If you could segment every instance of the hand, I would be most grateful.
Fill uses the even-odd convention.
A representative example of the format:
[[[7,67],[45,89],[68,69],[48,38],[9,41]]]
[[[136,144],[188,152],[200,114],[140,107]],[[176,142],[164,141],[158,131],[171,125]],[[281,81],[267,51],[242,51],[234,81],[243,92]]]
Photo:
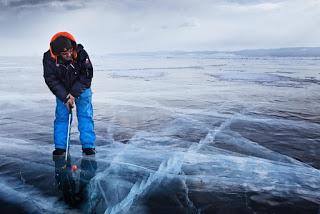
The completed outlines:
[[[70,112],[73,107],[74,107],[75,99],[71,94],[68,94],[67,99],[68,97],[68,100],[65,104],[69,112]]]

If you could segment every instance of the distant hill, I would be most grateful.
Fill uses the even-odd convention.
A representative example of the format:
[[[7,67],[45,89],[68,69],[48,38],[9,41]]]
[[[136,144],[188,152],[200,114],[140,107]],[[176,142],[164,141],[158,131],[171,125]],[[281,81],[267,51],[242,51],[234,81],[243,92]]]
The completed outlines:
[[[197,51],[184,51],[180,50],[172,51],[158,51],[142,52],[138,52],[110,53],[111,55],[130,56],[134,56],[138,55],[145,56],[153,55],[174,56],[197,55],[215,55],[215,56],[219,55],[224,56],[237,55],[247,57],[269,57],[267,56],[274,57],[320,57],[320,47],[296,47],[292,48],[288,48],[266,49],[248,49],[236,51],[213,51],[209,50]]]
[[[229,52],[237,55],[253,57],[271,56],[276,57],[320,57],[320,47],[296,47],[294,48],[288,48],[268,49],[263,49],[245,50],[235,51]]]

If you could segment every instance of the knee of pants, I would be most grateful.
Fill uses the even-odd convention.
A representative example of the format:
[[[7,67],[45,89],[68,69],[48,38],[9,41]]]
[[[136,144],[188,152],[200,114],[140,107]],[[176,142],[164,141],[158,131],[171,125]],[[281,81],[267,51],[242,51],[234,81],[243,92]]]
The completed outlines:
[[[76,99],[76,102],[78,119],[85,118],[92,118],[93,114],[92,101],[92,93],[90,88],[88,89],[87,89],[81,94],[79,98]]]
[[[64,121],[68,121],[68,112],[66,107],[57,97],[56,109],[55,113],[55,117],[56,121],[62,122]]]

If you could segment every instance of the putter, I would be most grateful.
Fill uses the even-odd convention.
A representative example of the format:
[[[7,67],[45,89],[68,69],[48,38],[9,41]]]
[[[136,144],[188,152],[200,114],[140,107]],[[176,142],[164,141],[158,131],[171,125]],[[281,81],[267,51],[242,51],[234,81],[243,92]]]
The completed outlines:
[[[72,113],[72,109],[70,105],[69,115],[68,126],[67,138],[66,147],[65,161],[67,162],[67,158],[69,153],[69,145],[70,137],[71,123]]]

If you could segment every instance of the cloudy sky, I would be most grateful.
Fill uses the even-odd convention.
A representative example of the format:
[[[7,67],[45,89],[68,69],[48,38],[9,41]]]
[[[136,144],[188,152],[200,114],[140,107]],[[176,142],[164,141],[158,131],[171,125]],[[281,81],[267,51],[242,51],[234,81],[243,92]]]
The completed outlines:
[[[305,46],[310,47],[320,47],[320,0],[184,0],[95,0],[91,1],[79,0],[0,0],[0,55],[41,55],[48,47],[51,36],[58,31],[69,31],[75,36],[78,42],[83,44],[88,51],[95,54],[146,51],[177,50],[232,50],[262,48],[295,47]]]

